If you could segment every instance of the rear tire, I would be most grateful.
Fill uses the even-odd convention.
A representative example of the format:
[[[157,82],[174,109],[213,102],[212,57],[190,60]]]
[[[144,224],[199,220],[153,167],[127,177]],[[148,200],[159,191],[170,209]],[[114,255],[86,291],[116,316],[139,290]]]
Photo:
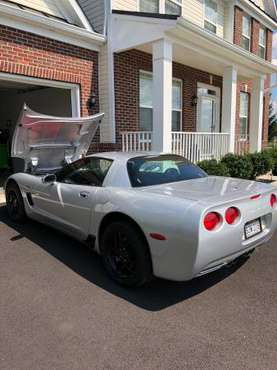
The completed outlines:
[[[26,221],[27,217],[25,211],[24,201],[23,200],[22,195],[18,186],[16,183],[12,182],[13,183],[8,184],[6,190],[5,195],[6,193],[6,202],[8,214],[12,221],[19,223],[23,223]]]
[[[101,253],[104,266],[110,277],[119,284],[128,287],[136,287],[141,286],[151,279],[152,271],[152,265],[149,250],[146,241],[139,229],[127,221],[114,221],[105,228],[101,238]]]

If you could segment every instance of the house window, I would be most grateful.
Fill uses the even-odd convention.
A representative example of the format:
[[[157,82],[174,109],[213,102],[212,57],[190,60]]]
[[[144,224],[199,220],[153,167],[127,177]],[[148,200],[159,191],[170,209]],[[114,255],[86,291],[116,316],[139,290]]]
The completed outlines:
[[[141,72],[140,75],[140,130],[145,131],[152,131],[153,121],[153,91],[152,74],[150,73]]]
[[[167,14],[171,14],[181,16],[182,12],[182,0],[165,0],[165,13]]]
[[[249,117],[249,94],[244,92],[241,92],[240,95],[240,131],[239,135],[241,140],[247,140],[248,135]]]
[[[216,1],[212,0],[205,0],[205,4],[204,17],[205,15],[204,24],[204,28],[207,30],[216,34],[217,32],[217,18],[218,14],[217,9],[217,5]]]
[[[159,0],[140,0],[139,7],[140,5],[140,10],[141,12],[152,13],[159,13]]]
[[[250,51],[251,39],[251,21],[249,17],[245,16],[243,16],[242,25],[242,32],[241,45],[245,50]]]
[[[153,127],[153,84],[152,73],[140,72],[140,118],[139,127],[141,131],[152,131]],[[173,79],[172,86],[172,131],[181,131],[182,113],[182,80]]]
[[[261,27],[260,26],[259,33],[259,47],[258,51],[259,55],[261,58],[265,59],[266,41],[266,32],[265,28]]]
[[[182,81],[180,80],[174,79],[172,85],[172,131],[181,131],[182,115]]]

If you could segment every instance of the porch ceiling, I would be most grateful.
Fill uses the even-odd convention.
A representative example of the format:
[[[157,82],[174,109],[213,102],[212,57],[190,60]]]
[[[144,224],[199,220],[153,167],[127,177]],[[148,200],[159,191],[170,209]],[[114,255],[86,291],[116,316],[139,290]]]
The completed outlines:
[[[207,56],[203,57],[194,51],[180,46],[181,45],[173,44],[173,61],[178,63],[216,75],[223,76],[224,69],[225,65]],[[152,44],[148,43],[135,48],[141,51],[152,54]],[[243,79],[243,76],[240,77]]]

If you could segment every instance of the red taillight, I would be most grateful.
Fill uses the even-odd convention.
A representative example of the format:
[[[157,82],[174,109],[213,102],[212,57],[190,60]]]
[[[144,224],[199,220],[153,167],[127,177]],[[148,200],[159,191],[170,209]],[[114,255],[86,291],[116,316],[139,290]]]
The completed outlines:
[[[270,204],[273,209],[277,204],[277,198],[275,194],[271,194],[270,200]]]
[[[228,208],[225,214],[225,218],[226,222],[230,225],[234,224],[239,218],[240,216],[240,212],[237,208],[233,207],[229,207],[231,208]]]
[[[207,230],[211,231],[215,229],[221,222],[221,216],[217,213],[215,212],[211,212],[207,214],[204,219],[204,225]]]

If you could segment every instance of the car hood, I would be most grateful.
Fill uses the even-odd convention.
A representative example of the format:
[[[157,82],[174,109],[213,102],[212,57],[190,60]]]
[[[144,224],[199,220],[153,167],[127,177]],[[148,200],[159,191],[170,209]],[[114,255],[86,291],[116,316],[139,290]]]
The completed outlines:
[[[243,198],[267,192],[271,189],[270,185],[254,181],[245,180],[233,178],[212,176],[207,176],[207,177],[172,183],[141,188],[141,191],[184,199],[188,199],[208,203],[222,203],[226,201]]]
[[[24,161],[24,171],[28,170],[32,172],[42,173],[52,171],[62,167],[63,163],[70,163],[86,155],[87,151],[104,115],[100,114],[83,118],[54,117],[37,113],[33,111],[25,105],[23,109],[15,129],[13,138],[11,154],[13,159],[20,159]]]

